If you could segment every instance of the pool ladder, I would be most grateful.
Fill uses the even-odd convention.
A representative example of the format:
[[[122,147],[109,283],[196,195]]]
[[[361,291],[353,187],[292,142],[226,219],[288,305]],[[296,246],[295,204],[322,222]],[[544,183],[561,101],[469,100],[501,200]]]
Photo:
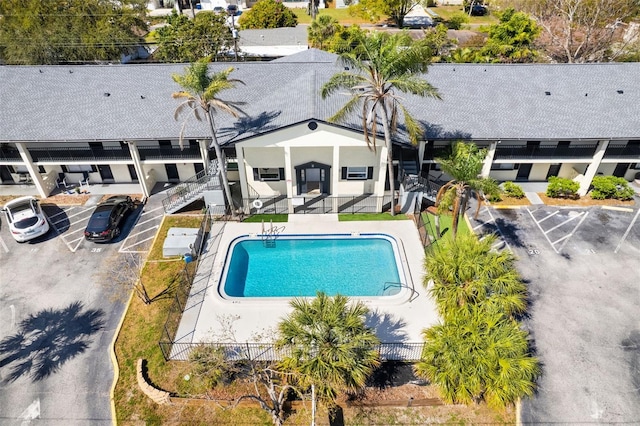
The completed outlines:
[[[279,233],[280,233],[284,230],[284,226],[279,228],[273,226],[272,220],[269,225],[269,228],[265,228],[265,224],[262,220],[262,230],[261,237],[264,247],[269,248],[276,248],[276,239]]]

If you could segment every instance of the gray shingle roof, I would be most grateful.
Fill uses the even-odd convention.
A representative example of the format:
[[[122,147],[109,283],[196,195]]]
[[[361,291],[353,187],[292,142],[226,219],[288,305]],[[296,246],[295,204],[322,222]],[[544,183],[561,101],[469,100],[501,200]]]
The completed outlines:
[[[443,101],[406,95],[402,101],[425,126],[428,138],[460,137],[478,139],[561,139],[640,138],[640,63],[617,63],[613,64],[554,65],[550,64],[521,65],[435,64],[424,77],[441,92]],[[83,66],[0,66],[0,141],[112,140],[177,138],[182,123],[172,118],[179,101],[170,96],[178,87],[171,79],[171,73],[181,73],[186,65],[147,64],[141,65]],[[320,86],[334,73],[342,69],[322,52],[302,52],[285,60],[266,62],[243,62],[232,65],[237,69],[231,75],[247,83],[222,94],[225,99],[247,102],[243,107],[247,115],[237,120],[223,114],[215,116],[222,141],[240,140],[254,135],[311,119],[325,120],[347,101],[347,96],[337,94],[324,101],[319,95]],[[188,138],[207,137],[207,127],[191,118],[185,130]],[[212,70],[227,69],[230,63],[213,63]],[[354,116],[353,125],[357,127],[358,119]]]

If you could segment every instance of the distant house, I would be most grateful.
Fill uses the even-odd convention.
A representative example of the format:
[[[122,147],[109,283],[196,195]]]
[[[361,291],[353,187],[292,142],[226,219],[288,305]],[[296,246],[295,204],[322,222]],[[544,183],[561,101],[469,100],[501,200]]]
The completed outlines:
[[[410,145],[401,123],[394,140],[394,166],[399,177],[418,175],[435,180],[441,176],[436,160],[455,139],[489,148],[483,174],[501,180],[544,181],[550,176],[579,177],[584,191],[596,174],[623,176],[630,181],[640,170],[640,87],[638,63],[610,63],[606,64],[533,64],[527,65],[435,64],[424,77],[442,94],[442,101],[405,95],[403,101],[424,127],[424,139],[416,146]],[[0,66],[0,172],[1,186],[23,185],[44,196],[56,189],[56,181],[63,176],[74,182],[87,176],[93,184],[110,184],[116,191],[118,183],[139,183],[141,192],[148,195],[157,182],[183,182],[207,168],[215,155],[210,148],[210,135],[206,125],[191,119],[185,129],[186,142],[183,149],[178,144],[181,123],[172,118],[178,102],[170,96],[178,88],[170,74],[183,72],[185,64],[144,64],[99,66]],[[345,123],[331,123],[327,121],[349,98],[339,93],[323,101],[318,91],[331,75],[343,69],[331,53],[311,49],[269,62],[243,62],[234,64],[233,76],[247,83],[225,93],[223,98],[243,102],[245,115],[236,120],[223,114],[216,115],[218,135],[230,162],[224,167],[245,207],[256,199],[277,203],[279,209],[294,211],[300,206],[321,205],[324,211],[339,211],[358,197],[380,211],[403,181],[389,182],[386,175],[386,151],[380,138],[374,151],[368,149],[363,141],[361,119],[355,114]],[[212,72],[228,68],[230,63],[211,63]]]

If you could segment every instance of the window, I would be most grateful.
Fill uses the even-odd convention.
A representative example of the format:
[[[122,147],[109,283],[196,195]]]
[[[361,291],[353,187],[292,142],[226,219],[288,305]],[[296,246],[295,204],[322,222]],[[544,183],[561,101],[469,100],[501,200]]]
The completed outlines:
[[[491,166],[491,170],[512,170],[516,169],[515,165],[512,163],[493,163]]]
[[[63,172],[73,173],[92,172],[96,172],[97,170],[98,169],[94,166],[90,165],[70,165],[66,166],[62,166],[63,170]]]
[[[341,178],[344,180],[362,180],[373,179],[373,167],[359,166],[351,166],[349,167],[343,167],[342,169]]]
[[[630,168],[635,170],[639,170],[640,168],[640,163],[634,163],[636,164],[632,164]]]
[[[284,180],[284,168],[253,168],[254,181],[277,181]]]

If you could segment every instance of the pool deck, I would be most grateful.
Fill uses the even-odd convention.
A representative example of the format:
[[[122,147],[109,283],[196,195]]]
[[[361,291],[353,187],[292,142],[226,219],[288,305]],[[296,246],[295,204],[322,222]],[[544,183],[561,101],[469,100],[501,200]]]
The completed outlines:
[[[212,342],[228,343],[235,342],[265,342],[270,341],[280,320],[291,311],[288,299],[267,299],[225,300],[218,293],[218,285],[223,270],[228,247],[233,240],[241,235],[262,234],[262,223],[216,223],[205,245],[187,304],[176,335],[176,342],[183,343]],[[424,251],[414,224],[411,220],[388,221],[365,221],[339,222],[336,215],[289,215],[289,223],[273,223],[274,227],[282,228],[280,234],[331,234],[376,233],[389,235],[397,239],[403,268],[410,287],[412,281],[416,293],[411,300],[402,301],[392,298],[360,298],[371,309],[366,323],[375,330],[382,343],[422,343],[422,330],[439,322],[434,302],[428,296],[422,284],[424,273]]]

